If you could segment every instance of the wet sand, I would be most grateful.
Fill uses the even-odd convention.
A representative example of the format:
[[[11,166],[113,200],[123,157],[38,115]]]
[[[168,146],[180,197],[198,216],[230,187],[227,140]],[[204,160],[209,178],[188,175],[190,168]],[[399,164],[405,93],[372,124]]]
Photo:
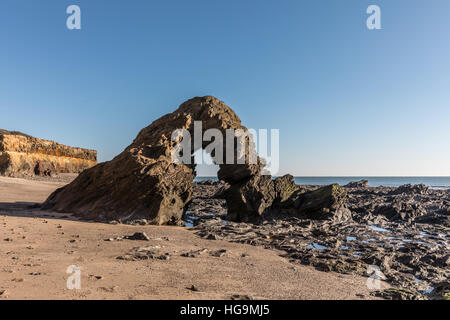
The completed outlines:
[[[0,292],[6,290],[0,299],[228,299],[233,295],[249,296],[255,299],[374,299],[367,288],[365,277],[318,271],[311,267],[291,263],[280,255],[280,251],[220,240],[208,240],[200,238],[190,228],[163,226],[144,226],[116,225],[81,221],[68,215],[44,212],[28,206],[41,202],[53,191],[67,183],[62,181],[42,181],[0,177]],[[169,260],[152,259],[133,261],[116,259],[132,252],[135,247],[157,247],[159,253],[169,255]],[[66,284],[69,275],[66,271],[71,264],[81,268],[81,290],[68,290]],[[151,241],[132,240],[104,241],[106,239],[135,234],[135,232],[145,232]],[[207,253],[194,257],[183,257],[182,253],[207,248]],[[209,254],[221,250],[226,250],[225,254],[219,257]],[[194,285],[199,291],[189,290]]]

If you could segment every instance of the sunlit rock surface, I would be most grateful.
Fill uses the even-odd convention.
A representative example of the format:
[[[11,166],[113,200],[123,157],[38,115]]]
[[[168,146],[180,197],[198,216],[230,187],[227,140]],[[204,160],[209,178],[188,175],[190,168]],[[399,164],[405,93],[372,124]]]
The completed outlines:
[[[15,177],[28,176],[49,176],[61,173],[78,173],[97,164],[97,151],[91,150],[63,145],[52,141],[39,139],[19,132],[13,132],[0,129],[0,175]]]

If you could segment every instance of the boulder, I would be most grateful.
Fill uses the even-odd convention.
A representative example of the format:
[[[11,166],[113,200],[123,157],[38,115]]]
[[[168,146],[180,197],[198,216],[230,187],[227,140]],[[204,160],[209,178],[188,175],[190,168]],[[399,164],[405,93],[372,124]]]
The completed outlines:
[[[429,189],[426,185],[422,184],[414,185],[408,184],[400,186],[391,192],[392,195],[405,194],[415,194],[413,195],[420,194],[424,195],[428,194]]]
[[[234,221],[255,222],[259,220],[265,213],[268,213],[276,197],[276,193],[273,182],[270,176],[256,175],[239,183],[233,184],[225,191],[225,198],[227,202],[228,213],[227,218]]]
[[[343,220],[351,218],[351,213],[347,206],[347,194],[345,189],[336,184],[327,186],[311,191],[304,192],[301,190],[293,193],[289,200],[292,204],[293,208],[295,208],[294,215],[301,217],[305,217],[316,220],[334,219]]]
[[[0,130],[0,175],[13,177],[30,176],[48,176],[63,173],[78,173],[97,164],[97,151],[67,146],[52,141],[39,139],[19,132],[13,131]]]
[[[419,217],[426,215],[426,211],[420,203],[416,203],[412,201],[407,202],[398,200],[394,200],[392,203],[381,205],[375,208],[374,213],[377,215],[381,215],[385,216],[389,220],[394,221],[399,220],[406,221],[410,221],[410,222]]]
[[[296,192],[306,191],[305,189],[295,184],[293,176],[289,174],[272,180],[272,176],[259,174],[238,184],[231,185],[225,192],[225,199],[227,200],[228,212],[228,218],[235,221],[259,221],[267,215],[276,215],[282,211],[281,208],[286,212],[293,208],[293,204],[290,200],[291,196]]]
[[[338,185],[332,185],[319,188],[311,191],[304,187],[296,185],[291,175],[286,175],[272,180],[271,176],[256,175],[251,178],[231,186],[225,193],[228,209],[228,219],[235,221],[256,222],[269,217],[275,217],[281,214],[286,215],[317,220],[325,220],[329,219],[346,220],[351,218],[351,213],[347,206],[347,198],[346,191]]]
[[[303,188],[295,184],[294,177],[289,174],[277,178],[273,181],[276,195],[276,198],[274,204],[275,205],[281,206],[286,203],[293,193],[300,190],[304,191]]]
[[[347,188],[368,188],[369,186],[368,180],[359,180],[361,181],[356,181],[350,182],[343,187]]]

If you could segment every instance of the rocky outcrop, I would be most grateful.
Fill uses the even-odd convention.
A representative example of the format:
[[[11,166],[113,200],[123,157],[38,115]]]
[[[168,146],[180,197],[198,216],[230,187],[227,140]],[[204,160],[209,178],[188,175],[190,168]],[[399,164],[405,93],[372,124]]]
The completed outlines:
[[[232,109],[216,98],[210,96],[193,98],[180,105],[177,110],[160,118],[141,131],[131,145],[111,161],[103,163],[85,171],[70,184],[54,192],[43,205],[43,209],[74,213],[85,218],[128,221],[143,219],[154,224],[179,224],[186,206],[192,198],[192,182],[196,174],[194,163],[174,161],[173,155],[186,137],[182,136],[173,140],[173,133],[181,129],[187,131],[194,141],[189,148],[187,159],[192,159],[192,155],[197,149],[207,148],[210,142],[202,139],[196,143],[195,134],[203,134],[209,129],[216,129],[224,139],[223,154],[228,160],[230,150],[225,149],[232,138],[232,162],[221,163],[217,178],[231,186],[219,196],[226,198],[229,219],[250,221],[260,219],[267,213],[277,212],[288,207],[290,197],[295,193],[296,199],[301,198],[299,207],[291,207],[295,214],[308,214],[315,218],[323,218],[339,211],[344,205],[345,192],[337,186],[312,193],[299,194],[304,190],[295,185],[293,177],[289,175],[272,180],[271,176],[263,173],[264,161],[257,157],[252,137]],[[321,212],[315,216],[310,212],[320,207]],[[227,135],[229,129],[235,130],[232,136]],[[195,126],[197,121],[201,121],[201,127]]]
[[[348,189],[348,206],[351,211],[357,213],[356,217],[367,219],[377,218],[378,222],[386,220],[394,222],[411,223],[432,223],[450,226],[450,202],[448,190],[435,190],[423,185],[404,185],[397,187],[373,187],[353,189]]]
[[[346,207],[347,195],[346,191],[337,184],[333,184],[333,185],[322,187],[321,188],[303,193],[298,192],[293,194],[291,202],[292,202],[297,216],[301,216],[312,219],[319,220],[337,219],[341,221],[344,220],[349,219],[351,216],[350,210]]]
[[[347,188],[367,188],[369,187],[369,183],[368,180],[359,180],[361,181],[356,181],[350,182],[343,187]]]
[[[395,200],[387,205],[382,204],[374,209],[374,214],[379,215],[383,215],[388,219],[392,221],[400,220],[405,221],[411,221],[418,217],[426,215],[426,211],[424,207],[419,203],[410,202],[406,202]]]
[[[281,215],[299,217],[320,220],[337,219],[341,221],[346,220],[351,218],[351,214],[346,205],[347,195],[345,190],[338,185],[332,185],[318,188],[314,190],[309,190],[305,187],[296,185],[292,175],[286,175],[272,180],[270,176],[265,176],[257,175],[239,184],[232,185],[226,192],[226,197],[228,208],[228,219],[235,221],[239,221],[256,222],[266,218]]]
[[[390,187],[348,188],[346,192],[351,212],[351,220],[343,220],[339,212],[346,214],[343,209],[341,189],[334,186],[319,188],[315,186],[298,186],[299,190],[294,192],[284,203],[284,207],[293,211],[288,215],[276,215],[259,224],[229,221],[225,216],[226,208],[224,201],[218,203],[207,196],[223,186],[217,181],[216,187],[210,185],[207,191],[197,186],[193,201],[189,205],[189,211],[193,214],[192,224],[197,234],[206,239],[224,240],[277,249],[292,263],[299,263],[312,266],[322,271],[332,271],[345,274],[358,274],[366,277],[370,276],[371,265],[378,266],[389,284],[409,294],[404,296],[396,295],[395,299],[449,299],[450,255],[448,248],[450,208],[450,190],[430,188],[426,194],[420,194],[421,187],[413,188],[401,188]],[[325,207],[335,207],[318,199],[333,199],[341,210],[329,215]],[[313,196],[314,202],[309,205],[307,201],[299,201],[297,208],[291,201],[296,199],[296,194],[305,200]],[[405,220],[400,220],[403,213],[406,213]],[[367,204],[374,204],[371,209]],[[384,211],[377,212],[384,206]],[[290,180],[286,176],[285,183]]]
[[[264,176],[259,174],[236,184],[232,184],[229,189],[225,192],[225,198],[227,202],[228,214],[228,219],[235,221],[256,221],[265,214],[269,213],[272,205],[277,195],[275,191],[274,184],[270,176]]]
[[[426,185],[422,184],[415,185],[407,184],[399,187],[390,193],[393,195],[402,194],[408,194],[412,193],[416,194],[425,195],[428,193],[429,189]]]
[[[71,147],[47,140],[38,139],[19,132],[12,132],[4,130],[0,130],[0,175],[11,176],[31,176],[35,175],[42,176],[49,176],[61,173],[78,173],[97,164],[97,152],[93,150]]]
[[[180,141],[172,141],[172,135],[176,130],[185,129],[195,138],[195,121],[201,121],[202,134],[209,129],[218,129],[225,137],[227,129],[241,129],[244,133],[248,131],[233,110],[216,98],[208,96],[190,99],[184,103],[175,111],[160,118],[141,131],[131,145],[111,161],[103,163],[85,171],[69,185],[54,192],[44,204],[42,208],[74,213],[79,216],[98,219],[116,219],[124,221],[146,218],[152,224],[176,224],[180,222],[186,204],[192,199],[192,182],[195,176],[195,164],[178,163],[172,159],[172,155]],[[221,164],[218,175],[221,180],[231,183],[245,179],[260,172],[263,163],[250,164],[246,159],[243,164],[237,161],[237,152],[233,165]],[[210,142],[203,142],[199,145],[192,144],[191,155],[198,149],[206,147]],[[246,139],[248,146],[245,153],[247,157],[252,150],[250,140]]]

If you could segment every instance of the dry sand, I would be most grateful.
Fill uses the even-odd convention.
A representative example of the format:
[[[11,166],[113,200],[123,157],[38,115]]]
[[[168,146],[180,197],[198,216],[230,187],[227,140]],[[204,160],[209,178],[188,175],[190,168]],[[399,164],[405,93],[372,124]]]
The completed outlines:
[[[0,293],[6,290],[0,299],[197,299],[229,299],[232,294],[247,295],[257,299],[373,299],[366,285],[366,278],[360,276],[321,272],[311,267],[291,263],[280,256],[280,252],[253,246],[199,238],[189,228],[162,226],[142,226],[116,225],[79,221],[75,218],[28,208],[29,204],[42,202],[53,191],[66,183],[59,181],[40,181],[0,177]],[[161,253],[171,253],[171,260],[157,260],[127,261],[115,259],[128,253],[135,247],[161,245]],[[69,275],[66,271],[71,264],[81,268],[81,290],[68,290],[66,284]],[[196,258],[182,257],[181,253],[205,248],[211,251],[226,249],[227,253],[221,257],[204,254]],[[123,240],[110,242],[105,239],[132,234],[136,232],[144,232],[153,240],[149,241]],[[188,290],[193,284],[199,291]]]

